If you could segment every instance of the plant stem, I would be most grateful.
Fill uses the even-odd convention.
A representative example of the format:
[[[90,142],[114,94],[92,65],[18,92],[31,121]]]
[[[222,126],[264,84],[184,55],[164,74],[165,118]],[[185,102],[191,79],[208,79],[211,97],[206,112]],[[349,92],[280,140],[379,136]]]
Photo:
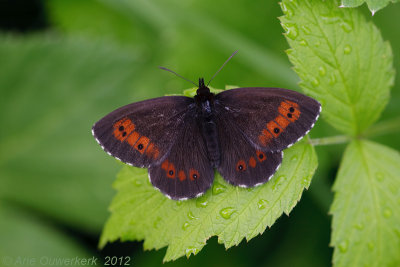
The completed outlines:
[[[349,142],[351,140],[351,136],[339,135],[338,136],[326,137],[323,138],[309,139],[309,143],[314,146],[321,145],[325,145],[340,144]]]
[[[368,138],[381,135],[393,133],[398,132],[400,133],[400,117],[390,119],[372,126],[362,134],[359,138]],[[322,138],[310,139],[308,141],[311,145],[315,146],[322,145],[329,145],[346,143],[355,137],[343,135],[337,135],[339,136],[326,137]]]
[[[363,135],[365,137],[372,137],[390,133],[394,133],[396,132],[400,133],[400,117],[396,117],[379,123],[367,129]]]

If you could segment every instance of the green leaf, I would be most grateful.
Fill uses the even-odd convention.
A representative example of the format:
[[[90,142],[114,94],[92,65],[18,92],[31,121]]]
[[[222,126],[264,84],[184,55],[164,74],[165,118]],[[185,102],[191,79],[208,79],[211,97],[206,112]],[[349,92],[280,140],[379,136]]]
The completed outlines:
[[[301,80],[300,85],[305,92],[319,100],[323,107],[323,117],[334,127],[347,134],[354,135],[360,134],[374,122],[378,119],[389,99],[389,89],[394,79],[394,71],[392,65],[392,53],[389,43],[383,41],[379,31],[372,22],[367,22],[361,13],[355,9],[345,9],[337,7],[337,1],[322,1],[316,0],[294,1],[285,0],[280,4],[285,15],[281,19],[282,25],[291,48],[287,52],[288,56]]]
[[[113,175],[118,169],[117,164],[105,157],[90,133],[91,125],[108,112],[127,102],[127,98],[138,99],[140,93],[148,95],[145,88],[140,90],[133,86],[132,80],[135,75],[140,75],[140,70],[136,68],[136,57],[131,51],[127,52],[104,41],[100,42],[78,38],[64,38],[54,35],[47,34],[22,38],[0,35],[0,148],[0,198],[10,200],[32,208],[56,220],[92,233],[100,231],[107,216],[106,208],[113,194],[113,190],[109,186],[113,179]]]
[[[286,150],[282,165],[270,182],[258,187],[246,189],[228,185],[218,173],[216,176],[212,188],[202,197],[185,201],[178,201],[170,200],[152,187],[148,179],[147,170],[126,166],[120,172],[114,186],[118,191],[110,207],[111,215],[104,228],[99,246],[103,246],[108,242],[118,240],[145,240],[144,249],[158,249],[168,245],[165,261],[174,260],[184,255],[197,254],[211,236],[218,236],[219,243],[223,243],[226,248],[237,245],[245,238],[249,240],[259,234],[264,232],[267,226],[271,226],[282,213],[289,214],[300,198],[304,188],[308,188],[313,174],[317,166],[317,159],[313,147],[304,141]]]
[[[390,2],[394,3],[400,1],[398,0],[342,0],[341,5],[341,7],[356,7],[361,5],[365,2],[367,3],[368,7],[372,13],[373,16],[378,10],[379,10],[387,6]]]
[[[335,197],[330,211],[333,215],[333,229],[331,243],[335,248],[333,259],[335,266],[400,266],[400,153],[385,146],[368,141],[353,141],[346,149],[334,186]]]

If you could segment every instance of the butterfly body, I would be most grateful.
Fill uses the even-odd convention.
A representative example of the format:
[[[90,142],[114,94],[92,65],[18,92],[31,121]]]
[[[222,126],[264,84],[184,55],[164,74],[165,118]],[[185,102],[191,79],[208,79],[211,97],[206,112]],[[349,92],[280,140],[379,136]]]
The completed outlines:
[[[244,187],[256,186],[268,181],[279,167],[283,156],[282,150],[288,147],[303,137],[313,126],[319,115],[321,106],[317,101],[294,91],[278,88],[240,88],[224,91],[216,95],[211,92],[201,78],[194,98],[182,96],[166,96],[130,104],[113,111],[95,124],[92,129],[93,134],[97,141],[107,153],[132,166],[148,168],[150,182],[163,193],[173,199],[184,199],[196,197],[204,193],[213,183],[215,169],[231,184]]]

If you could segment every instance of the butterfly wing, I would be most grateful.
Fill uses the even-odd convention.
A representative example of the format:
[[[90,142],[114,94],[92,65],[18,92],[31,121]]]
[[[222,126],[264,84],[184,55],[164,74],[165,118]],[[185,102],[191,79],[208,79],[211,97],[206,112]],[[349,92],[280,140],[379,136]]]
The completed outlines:
[[[180,200],[196,197],[204,193],[212,184],[214,177],[214,172],[207,154],[207,149],[199,127],[200,123],[197,121],[195,109],[187,113],[184,125],[180,133],[177,133],[177,138],[164,160],[160,164],[149,167],[149,176],[151,183],[163,193],[173,199]]]
[[[228,112],[224,113],[217,112],[216,120],[218,127],[218,133],[221,151],[221,158],[218,170],[225,180],[234,185],[244,187],[256,186],[268,181],[280,166],[282,159],[282,152],[262,151],[257,148],[249,141]]]
[[[321,106],[319,102],[309,97],[294,91],[278,88],[239,88],[221,92],[215,96],[215,107],[218,114],[231,121],[244,135],[247,140],[255,147],[263,151],[281,151],[290,146],[302,138],[312,128],[318,117],[321,110]]]
[[[144,167],[160,164],[168,153],[177,138],[177,134],[183,127],[185,119],[187,113],[194,108],[194,99],[182,96],[165,96],[130,104],[120,108],[112,112],[94,124],[92,131],[93,135],[97,141],[107,153],[120,160],[133,166]]]

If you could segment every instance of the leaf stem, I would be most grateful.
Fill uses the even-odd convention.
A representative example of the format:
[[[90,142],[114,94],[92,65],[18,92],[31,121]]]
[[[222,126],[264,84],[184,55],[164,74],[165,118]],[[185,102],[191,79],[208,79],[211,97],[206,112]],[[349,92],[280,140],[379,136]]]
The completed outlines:
[[[368,138],[382,135],[387,134],[398,132],[400,133],[400,117],[396,117],[382,122],[372,126],[368,129],[358,138]],[[346,143],[350,141],[354,137],[343,135],[339,135],[337,136],[327,137],[311,139],[307,139],[309,143],[314,146],[323,145],[329,145]]]
[[[340,144],[349,142],[351,139],[351,137],[349,136],[343,135],[339,135],[337,136],[327,137],[321,138],[309,139],[309,143],[314,146],[321,145],[325,145]]]
[[[400,117],[395,117],[397,118],[392,118],[388,120],[379,123],[367,129],[363,135],[365,137],[372,137],[387,134],[396,132],[400,133]]]

